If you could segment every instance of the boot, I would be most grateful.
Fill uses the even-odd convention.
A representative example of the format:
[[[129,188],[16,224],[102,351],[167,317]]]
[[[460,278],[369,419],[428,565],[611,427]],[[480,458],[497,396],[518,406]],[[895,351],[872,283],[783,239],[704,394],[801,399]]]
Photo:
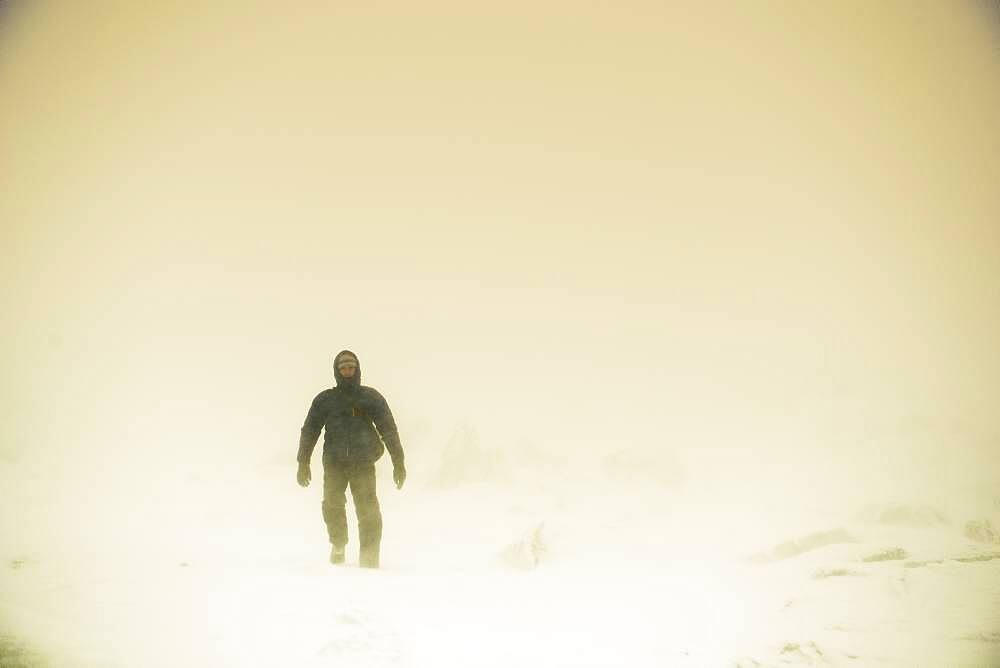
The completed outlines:
[[[330,556],[330,564],[343,564],[345,560],[345,547],[333,545],[331,549]]]
[[[360,551],[359,560],[359,565],[364,568],[379,569],[379,545],[374,546],[367,546]]]

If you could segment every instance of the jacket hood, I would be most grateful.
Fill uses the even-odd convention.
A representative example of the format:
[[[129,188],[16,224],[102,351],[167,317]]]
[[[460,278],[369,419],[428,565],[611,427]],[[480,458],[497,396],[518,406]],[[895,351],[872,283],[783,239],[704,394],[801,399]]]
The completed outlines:
[[[350,388],[360,387],[361,366],[360,362],[356,354],[349,350],[342,350],[334,357],[334,375],[337,387]],[[344,357],[353,357],[357,364],[357,368],[353,377],[349,379],[343,377],[338,370],[337,365]]]

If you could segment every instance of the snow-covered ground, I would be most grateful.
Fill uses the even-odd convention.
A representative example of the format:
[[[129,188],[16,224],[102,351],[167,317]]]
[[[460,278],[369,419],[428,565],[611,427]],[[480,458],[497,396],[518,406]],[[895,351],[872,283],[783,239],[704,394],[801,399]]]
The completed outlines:
[[[385,533],[381,571],[357,569],[356,540],[349,545],[347,566],[329,566],[317,484],[304,491],[294,485],[294,467],[286,463],[233,466],[214,474],[178,470],[118,485],[109,477],[96,486],[80,484],[73,496],[48,489],[44,472],[22,463],[1,468],[5,493],[0,600],[5,659],[13,665],[98,666],[518,666],[1000,665],[1000,545],[986,527],[997,527],[1000,489],[978,489],[953,508],[894,502],[833,510],[823,503],[782,501],[783,490],[738,490],[721,497],[710,484],[658,484],[637,474],[622,478],[620,461],[609,469],[512,458],[484,467],[485,452],[475,453],[464,477],[411,451],[411,479],[402,493],[391,488],[387,461],[379,469]],[[965,526],[978,507],[981,525]]]

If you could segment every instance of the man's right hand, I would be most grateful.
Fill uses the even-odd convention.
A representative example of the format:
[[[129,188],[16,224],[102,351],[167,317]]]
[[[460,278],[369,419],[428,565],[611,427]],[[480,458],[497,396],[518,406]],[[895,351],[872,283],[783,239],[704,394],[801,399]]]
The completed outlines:
[[[300,486],[305,487],[309,486],[311,479],[311,472],[309,464],[301,464],[300,462],[297,472],[297,482]]]

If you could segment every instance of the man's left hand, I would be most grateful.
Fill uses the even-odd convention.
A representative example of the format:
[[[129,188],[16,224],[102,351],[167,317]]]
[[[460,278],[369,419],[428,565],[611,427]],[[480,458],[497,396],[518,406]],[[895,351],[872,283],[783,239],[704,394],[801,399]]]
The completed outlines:
[[[406,473],[405,466],[401,463],[394,466],[393,473],[393,479],[397,489],[401,489],[406,479]]]

